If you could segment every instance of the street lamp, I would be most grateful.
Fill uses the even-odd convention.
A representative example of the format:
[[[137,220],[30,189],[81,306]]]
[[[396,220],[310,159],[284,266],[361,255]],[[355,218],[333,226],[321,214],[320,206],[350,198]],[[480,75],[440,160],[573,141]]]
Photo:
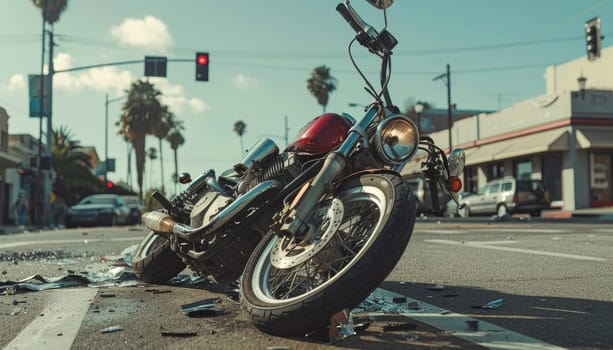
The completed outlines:
[[[422,113],[424,109],[424,105],[420,103],[418,103],[414,105],[414,111],[416,112],[417,116],[417,121],[418,131],[421,131],[421,113]]]
[[[443,73],[433,78],[433,82],[434,81],[441,79],[445,84],[447,88],[447,92],[448,114],[448,125],[449,147],[450,153],[452,149],[452,131],[451,129],[453,124],[452,121],[452,116],[451,93],[451,89],[450,70],[450,66],[448,63],[446,66],[446,73]]]
[[[107,181],[108,161],[108,106],[110,103],[118,101],[124,99],[124,96],[111,99],[109,99],[108,94],[109,93],[105,94],[105,149],[104,178],[104,183],[108,182]]]

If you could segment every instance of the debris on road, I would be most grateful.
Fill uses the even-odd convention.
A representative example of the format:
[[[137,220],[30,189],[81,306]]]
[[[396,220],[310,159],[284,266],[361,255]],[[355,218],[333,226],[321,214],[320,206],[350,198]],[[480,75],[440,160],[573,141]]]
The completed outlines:
[[[501,298],[499,299],[498,299],[491,301],[484,305],[471,305],[472,308],[479,309],[497,309],[502,306],[503,302],[503,299]]]
[[[220,310],[216,308],[216,304],[221,303],[221,298],[208,298],[203,300],[192,303],[181,305],[181,311],[187,315],[191,317],[200,317],[215,316],[223,312],[225,310]]]
[[[417,328],[417,325],[413,323],[405,322],[401,322],[403,323],[389,323],[383,326],[383,331],[387,332],[400,331],[409,330],[413,330]]]
[[[100,331],[102,334],[111,333],[119,331],[122,331],[123,329],[121,326],[117,325],[116,326],[112,326],[105,328]]]
[[[161,331],[161,335],[164,337],[191,337],[199,335],[196,333],[198,332],[180,331]]]
[[[355,329],[354,331],[353,317],[351,313],[348,309],[345,309],[340,311],[335,314],[330,318],[329,332],[329,340],[331,344],[335,343],[350,336],[356,335]]]
[[[428,290],[435,291],[441,291],[445,289],[445,286],[440,284],[436,284],[436,285],[429,287],[425,288]]]
[[[471,331],[478,331],[479,329],[479,321],[477,320],[468,320],[466,322],[468,326]]]

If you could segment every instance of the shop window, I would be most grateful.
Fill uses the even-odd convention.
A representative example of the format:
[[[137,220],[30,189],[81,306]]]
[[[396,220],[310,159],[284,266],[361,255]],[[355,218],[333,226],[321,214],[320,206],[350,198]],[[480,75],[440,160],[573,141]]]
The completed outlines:
[[[599,153],[592,153],[590,156],[590,185],[592,205],[594,207],[600,206],[613,205],[613,195],[612,176],[611,169],[613,154]]]
[[[500,162],[501,163],[494,163],[489,165],[488,170],[488,181],[493,179],[502,178],[504,175],[504,163]]]
[[[532,173],[532,161],[530,160],[521,160],[515,162],[514,175],[516,179],[531,179]]]
[[[472,193],[476,193],[478,188],[478,170],[476,166],[473,166],[465,168],[464,173],[464,184],[463,189],[464,191]]]

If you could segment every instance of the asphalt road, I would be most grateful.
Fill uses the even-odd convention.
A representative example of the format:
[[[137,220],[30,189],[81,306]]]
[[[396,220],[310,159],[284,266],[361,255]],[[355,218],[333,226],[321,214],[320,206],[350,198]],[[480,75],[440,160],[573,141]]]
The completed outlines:
[[[0,346],[9,349],[46,348],[63,349],[152,348],[262,349],[273,348],[310,349],[421,349],[444,348],[469,349],[491,348],[496,349],[613,349],[612,319],[613,311],[613,224],[579,224],[575,222],[497,222],[435,220],[419,220],[407,251],[393,272],[373,295],[385,305],[398,306],[394,312],[384,309],[355,314],[357,323],[367,321],[371,323],[368,329],[331,345],[318,337],[293,339],[276,337],[262,333],[250,325],[229,293],[207,282],[191,285],[80,287],[0,295]],[[122,251],[138,242],[146,234],[145,229],[120,227],[65,230],[0,236],[0,281],[17,280],[36,274],[49,277],[65,275],[70,271],[107,272],[112,269]],[[219,297],[222,301],[215,307],[224,311],[213,317],[191,318],[182,313],[179,306],[210,297]],[[476,308],[500,298],[503,304],[493,309]],[[111,326],[121,326],[121,331],[106,333],[100,331]],[[470,330],[466,321],[478,321],[479,330]],[[403,325],[406,329],[384,330],[391,323]],[[394,304],[392,300],[399,297],[409,298],[402,304]]]

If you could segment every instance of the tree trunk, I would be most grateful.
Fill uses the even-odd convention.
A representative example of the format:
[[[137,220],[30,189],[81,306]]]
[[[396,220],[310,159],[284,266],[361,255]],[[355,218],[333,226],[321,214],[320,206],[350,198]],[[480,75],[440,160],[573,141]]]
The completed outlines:
[[[145,135],[137,135],[132,141],[134,148],[136,159],[137,182],[139,189],[139,194],[140,198],[143,198],[143,181],[145,158],[146,158],[145,151]]]
[[[178,174],[178,147],[176,148],[174,148],[174,170],[175,174],[174,183],[174,193],[176,196],[177,192],[177,184],[179,175]]]
[[[161,191],[164,195],[165,194],[165,190],[164,183],[165,180],[164,175],[164,165],[163,161],[162,142],[162,138],[159,138],[159,148],[160,158],[161,178]]]

